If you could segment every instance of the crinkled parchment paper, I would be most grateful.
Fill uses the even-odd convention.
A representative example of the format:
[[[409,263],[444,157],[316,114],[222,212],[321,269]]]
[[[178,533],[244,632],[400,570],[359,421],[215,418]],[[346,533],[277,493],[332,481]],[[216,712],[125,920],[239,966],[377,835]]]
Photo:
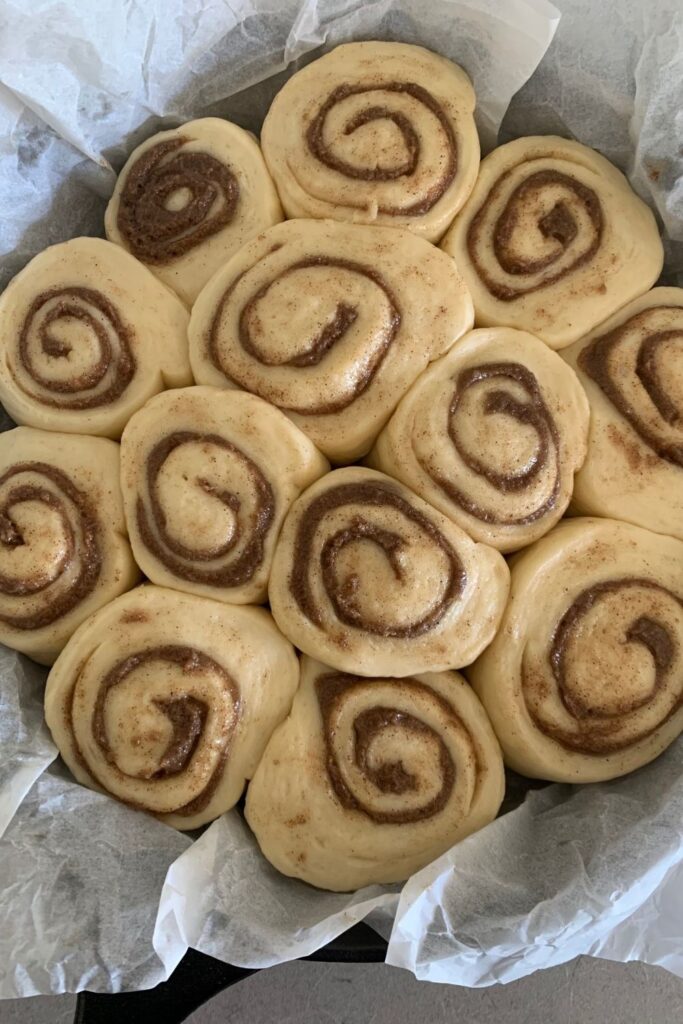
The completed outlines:
[[[351,895],[323,893],[280,876],[262,859],[237,810],[221,818],[195,840],[71,782],[58,762],[42,721],[40,697],[44,672],[6,651],[0,657],[0,856],[0,995],[150,987],[169,974],[189,945],[241,965],[266,966],[309,953],[364,917],[390,941],[389,960],[426,978],[474,986],[512,979],[583,953],[658,963],[683,975],[683,742],[651,766],[618,782],[575,789],[554,786],[530,793],[524,803],[399,887],[373,887]],[[102,234],[102,214],[117,170],[132,146],[161,127],[206,114],[226,116],[255,131],[287,72],[343,40],[377,37],[421,43],[461,63],[472,76],[478,96],[478,123],[485,149],[491,146],[513,94],[501,137],[557,130],[596,146],[617,162],[661,215],[670,239],[683,239],[683,188],[681,146],[682,27],[678,0],[595,4],[588,0],[559,0],[562,16],[544,0],[251,0],[130,0],[103,7],[71,0],[0,0],[0,272],[3,282],[47,244],[80,234]],[[669,277],[683,267],[680,247],[669,245]]]

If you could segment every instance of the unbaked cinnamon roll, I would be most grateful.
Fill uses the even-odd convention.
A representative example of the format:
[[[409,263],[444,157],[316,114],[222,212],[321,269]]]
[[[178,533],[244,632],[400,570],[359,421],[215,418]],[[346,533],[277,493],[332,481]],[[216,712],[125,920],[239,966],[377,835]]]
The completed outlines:
[[[78,783],[100,790],[179,829],[194,829],[229,810],[239,799],[247,779],[253,775],[273,728],[287,716],[298,682],[299,670],[295,652],[263,609],[237,607],[147,584],[117,599],[87,620],[72,638],[49,673],[45,697],[45,718],[62,756]]]
[[[367,676],[386,674],[400,676],[463,666],[473,661],[494,636],[506,601],[510,576],[505,561],[495,549],[473,542],[461,529],[403,485],[374,470],[353,467],[332,472],[311,486],[294,504],[285,521],[274,559],[269,589],[272,612],[283,633],[303,651],[339,669]]]
[[[330,466],[307,437],[282,413],[250,393],[204,387],[193,387],[163,393],[153,398],[131,418],[124,432],[121,447],[121,477],[127,521],[136,560],[152,582],[238,604],[264,601],[275,542],[285,515],[294,499]]]
[[[460,67],[421,47],[397,43],[372,41],[343,45],[297,72],[277,94],[262,127],[263,154],[274,178],[287,216],[325,218],[406,228],[433,242],[440,238],[473,188],[479,164],[479,143],[473,116],[475,96],[469,79]]]
[[[97,238],[79,238],[50,247],[38,255],[15,277],[0,298],[0,400],[14,421],[43,429],[118,438],[130,415],[152,395],[168,387],[179,387],[191,383],[187,336],[188,314],[179,300],[132,257],[116,246]]]
[[[45,432],[23,426],[0,434],[0,642],[24,653],[44,664],[51,664],[77,627],[90,614],[133,585],[139,576],[126,537],[119,477],[119,448],[114,442],[105,439]]]
[[[585,338],[561,354],[577,372],[590,401],[591,419],[587,458],[576,479],[572,507],[576,512],[622,519],[683,540],[683,288],[656,288],[629,304]]]
[[[369,464],[403,481],[476,539],[506,552],[526,546],[553,527],[565,512],[572,493],[574,474],[585,458],[589,415],[588,402],[577,378],[560,357],[532,335],[505,327],[472,331],[417,379],[380,435],[368,460]]]
[[[527,776],[572,783],[600,781],[623,775],[655,759],[683,730],[683,542],[613,520],[578,519],[567,521],[513,560],[510,600],[495,641],[467,672],[490,717],[509,767]]]
[[[429,362],[443,353],[473,324],[472,303],[451,257],[405,231],[345,225],[327,221],[296,220],[277,225],[250,242],[211,280],[194,305],[190,326],[190,358],[197,383],[244,388],[282,409],[333,462],[349,462],[366,453],[401,396]]]
[[[209,117],[189,122],[173,130],[157,133],[135,149],[121,172],[104,218],[107,238],[129,251],[190,306],[208,279],[252,236],[282,219],[280,203],[257,142],[250,133],[223,119]]]
[[[455,258],[472,293],[478,326],[503,325],[527,330],[544,340],[551,348],[560,349],[576,340],[653,284],[662,269],[663,251],[655,219],[645,203],[637,197],[622,174],[602,156],[586,146],[554,136],[520,138],[491,152],[482,163],[475,189],[441,246]]]
[[[402,881],[458,842],[495,818],[505,792],[501,751],[480,702],[461,676],[453,672],[397,678],[368,679],[341,673],[305,657],[302,663],[302,681],[288,718],[273,734],[247,792],[246,816],[265,856],[281,872],[325,889],[348,891],[371,884]]]

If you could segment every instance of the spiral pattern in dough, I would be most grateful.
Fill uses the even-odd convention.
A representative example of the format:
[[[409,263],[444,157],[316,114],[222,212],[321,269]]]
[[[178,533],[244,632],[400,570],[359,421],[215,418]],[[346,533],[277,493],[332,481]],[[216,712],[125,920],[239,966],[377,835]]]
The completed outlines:
[[[443,241],[443,248],[454,256],[472,292],[478,325],[508,325],[528,330],[554,348],[565,347],[654,283],[662,267],[663,253],[654,217],[617,169],[597,153],[581,144],[550,136],[522,138],[494,150],[482,163],[480,176],[470,199]]]
[[[131,155],[121,173],[105,217],[107,238],[128,250],[190,306],[213,273],[253,235],[282,219],[280,204],[257,143],[251,134],[221,118],[203,118],[158,134],[142,143]]]
[[[153,582],[240,604],[264,600],[275,541],[286,511],[302,489],[325,472],[329,465],[309,440],[283,414],[251,394],[205,387],[195,387],[157,395],[130,420],[122,439],[122,487],[133,548],[141,567]]]
[[[683,539],[683,289],[657,288],[625,307],[595,331],[562,354],[578,372],[591,404],[591,426],[586,463],[577,477],[573,508],[583,513],[612,516]]]
[[[479,160],[479,146],[473,118],[474,94],[468,78],[460,68],[441,57],[419,47],[395,43],[367,42],[342,45],[295,74],[276,96],[263,125],[262,140],[265,157],[279,189],[288,217],[306,216],[405,227],[433,242],[439,239],[470,192],[476,177]]]
[[[474,544],[460,529],[404,487],[380,473],[365,469],[345,469],[329,474],[311,487],[294,505],[285,523],[275,556],[269,594],[274,616],[284,633],[306,653],[323,658],[338,669],[368,675],[390,672],[398,675],[465,664],[475,658],[494,634],[507,593],[507,569],[503,559],[490,548]]]
[[[254,771],[271,731],[287,714],[299,677],[294,649],[279,634],[267,613],[259,609],[236,608],[149,585],[129,592],[90,618],[72,638],[50,673],[46,693],[46,719],[62,755],[78,782],[104,791],[138,809],[148,811],[180,829],[194,829],[229,809],[239,798],[246,780]]]
[[[471,304],[451,259],[407,232],[302,220],[275,226],[249,244],[204,289],[193,310],[190,328],[191,359],[197,382],[242,387],[281,408],[332,460],[349,461],[364,453],[401,395],[429,361],[447,350],[472,322]]]
[[[573,475],[585,456],[589,414],[586,397],[576,378],[559,356],[531,335],[503,327],[472,331],[422,375],[404,398],[377,441],[368,461],[372,466],[404,481],[476,539],[505,551],[518,549],[541,537],[561,518],[571,498]]]
[[[504,785],[500,751],[488,721],[474,693],[457,673],[427,674],[416,677],[366,679],[336,672],[304,657],[301,684],[288,719],[275,731],[247,793],[246,815],[265,855],[281,871],[327,889],[348,890],[375,882],[400,881],[470,833],[492,820],[500,806]]]
[[[0,298],[0,343],[4,352],[0,365],[0,398],[14,420],[44,429],[118,437],[128,417],[151,395],[165,387],[189,383],[190,373],[187,346],[188,315],[179,301],[133,258],[112,244],[94,238],[83,238],[50,247],[38,255],[17,275]]]
[[[119,480],[119,448],[108,440],[49,433],[23,427],[0,434],[0,641],[46,663],[52,662],[70,635],[87,615],[132,585],[137,573],[125,536]],[[104,502],[108,504],[106,520],[100,513]]]
[[[585,782],[613,778],[646,764],[664,750],[683,729],[683,543],[616,521],[579,519],[565,523],[525,552],[513,563],[511,600],[497,638],[468,672],[489,714],[509,765],[523,774],[565,782]]]

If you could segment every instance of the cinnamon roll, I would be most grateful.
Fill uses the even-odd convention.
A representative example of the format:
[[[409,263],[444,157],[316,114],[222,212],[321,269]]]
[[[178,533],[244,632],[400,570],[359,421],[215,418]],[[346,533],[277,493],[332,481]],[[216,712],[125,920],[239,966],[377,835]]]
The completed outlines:
[[[374,883],[401,882],[459,841],[495,818],[504,794],[504,775],[500,749],[482,706],[467,683],[456,672],[430,673],[408,677],[367,679],[342,673],[304,657],[301,683],[288,718],[273,734],[247,792],[246,817],[267,859],[281,872],[326,889],[348,891]]]
[[[580,513],[618,518],[683,540],[683,288],[656,288],[629,304],[585,338],[561,354],[577,372],[590,401],[591,419],[587,458],[576,479],[572,509]]]
[[[424,671],[438,671],[470,664],[493,638],[503,611],[509,585],[509,573],[504,559],[495,549],[473,542],[460,528],[397,481],[370,469],[351,467],[332,472],[311,486],[293,505],[286,519],[275,554],[269,588],[270,605],[281,631],[306,654],[323,659],[338,670],[369,676],[385,674],[405,676]]]
[[[114,442],[105,439],[45,432],[23,426],[0,434],[0,642],[23,653],[44,664],[51,664],[76,628],[90,614],[133,585],[139,575],[127,541],[119,479],[119,448]]]
[[[579,143],[552,136],[520,138],[493,151],[483,162],[475,189],[441,246],[455,258],[472,293],[478,326],[505,325],[530,331],[556,350],[570,344],[652,285],[661,271],[664,255],[655,219],[646,204],[635,195],[624,176],[599,153]]]
[[[263,609],[237,607],[147,584],[117,599],[88,619],[70,640],[49,674],[45,697],[45,718],[62,756],[78,783],[102,791],[179,829],[194,829],[227,811],[239,800],[246,781],[254,772],[273,729],[287,716],[298,682],[298,662],[294,651]]]
[[[249,393],[194,386],[157,395],[132,417],[124,432],[121,447],[122,484],[127,521],[136,560],[152,582],[238,604],[264,601],[275,542],[285,515],[293,500],[330,466],[306,436],[278,410]]]
[[[418,46],[373,41],[342,45],[296,73],[278,93],[263,124],[262,143],[265,159],[276,183],[287,216],[325,218],[406,228],[431,241],[438,241],[473,188],[479,164],[479,144],[473,116],[475,97],[470,81],[461,68],[442,57]]]
[[[368,460],[369,464],[403,481],[475,538],[506,552],[521,548],[540,537],[559,521],[570,501],[574,474],[585,458],[589,415],[587,399],[575,375],[556,353],[530,334],[506,328],[475,329],[423,373],[403,399],[380,436]]]
[[[122,170],[105,215],[106,236],[141,261],[189,306],[210,277],[252,236],[283,219],[279,200],[256,140],[249,132],[223,119],[210,117],[191,121],[178,128],[156,134],[135,149]]]
[[[655,759],[683,730],[683,542],[613,520],[569,519],[513,560],[511,597],[495,641],[467,672],[496,730],[507,765],[524,775],[562,782],[594,782],[621,776]]]
[[[472,303],[451,258],[406,231],[345,225],[327,221],[298,220],[277,225],[250,242],[209,283],[194,305],[190,326],[190,358],[197,383],[244,388],[282,409],[333,462],[348,462],[366,453],[399,399],[427,364],[447,350],[473,323]]]
[[[50,247],[35,257],[13,280],[0,298],[0,400],[14,421],[45,429],[118,438],[130,415],[152,395],[167,387],[178,387],[191,383],[187,337],[188,315],[182,303],[133,258],[118,247],[97,238],[79,238]]]

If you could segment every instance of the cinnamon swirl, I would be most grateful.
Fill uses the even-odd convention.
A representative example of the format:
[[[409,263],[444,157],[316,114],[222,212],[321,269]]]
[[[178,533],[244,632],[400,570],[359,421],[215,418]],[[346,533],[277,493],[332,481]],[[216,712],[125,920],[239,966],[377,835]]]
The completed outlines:
[[[263,609],[236,607],[148,584],[117,599],[88,619],[70,640],[49,674],[45,698],[46,720],[63,759],[79,783],[102,791],[183,831],[199,827],[233,807],[256,768],[272,730],[287,715],[298,681],[298,664],[295,653]]]
[[[330,467],[308,438],[278,410],[249,393],[194,386],[157,395],[132,417],[124,432],[121,447],[122,486],[131,542],[139,565],[152,582],[238,604],[264,601],[275,542],[285,515],[295,497]]]
[[[374,883],[400,882],[495,817],[505,792],[501,752],[483,708],[463,678],[454,672],[372,680],[339,672],[305,657],[302,663],[302,681],[288,718],[273,734],[247,792],[246,815],[265,856],[281,872],[326,889],[346,891]]]
[[[471,662],[493,638],[505,605],[509,574],[503,557],[493,549],[473,542],[462,530],[404,486],[382,474],[365,468],[349,468],[332,472],[309,488],[293,505],[285,521],[274,559],[268,595],[274,616],[283,632],[305,653],[323,659],[337,669],[364,675],[390,674],[398,676],[465,665]]]
[[[138,574],[126,537],[119,477],[119,450],[117,444],[105,439],[45,432],[23,426],[0,434],[0,641],[44,664],[51,664],[76,628],[90,614],[134,584]]]
[[[648,289],[660,274],[664,255],[655,220],[647,206],[632,191],[624,176],[600,154],[578,143],[553,136],[520,138],[493,151],[483,162],[475,189],[441,246],[455,258],[472,293],[478,326],[503,325],[528,330],[556,350],[572,343],[626,303]]]
[[[223,119],[209,117],[189,122],[176,129],[155,134],[135,149],[121,172],[104,218],[107,237],[133,254],[189,306],[206,282],[249,238],[283,218],[280,204],[257,142],[250,133]]]
[[[506,328],[475,329],[423,373],[403,399],[380,436],[368,460],[369,464],[403,481],[475,538],[506,552],[518,549],[541,537],[560,520],[571,498],[574,474],[585,458],[589,416],[588,403],[576,376],[556,353],[530,334]]]
[[[402,394],[431,360],[445,352],[473,324],[472,304],[451,257],[405,231],[344,225],[328,221],[297,220],[277,225],[247,244],[208,284],[194,305],[190,326],[190,356],[197,383],[243,388],[280,407],[333,462],[349,462],[366,453]]]
[[[497,733],[507,763],[521,774],[563,782],[593,782],[623,775],[655,759],[683,730],[683,542],[613,520],[578,519],[565,522],[513,560],[511,597],[496,639],[468,672]]]
[[[80,238],[50,247],[35,257],[13,280],[0,298],[0,401],[15,421],[39,428],[117,438],[131,414],[152,395],[165,388],[182,386],[191,382],[187,337],[188,314],[178,299],[133,258],[118,247],[98,238]]]
[[[406,228],[433,242],[440,238],[473,188],[479,164],[479,144],[473,116],[475,96],[469,79],[459,66],[418,46],[372,41],[342,45],[301,70],[277,94],[262,127],[262,142],[265,159],[274,178],[287,216],[325,218]]]
[[[656,288],[629,304],[585,338],[561,354],[577,372],[590,401],[591,419],[587,458],[576,479],[572,508],[581,513],[618,518],[683,540],[683,288]]]

